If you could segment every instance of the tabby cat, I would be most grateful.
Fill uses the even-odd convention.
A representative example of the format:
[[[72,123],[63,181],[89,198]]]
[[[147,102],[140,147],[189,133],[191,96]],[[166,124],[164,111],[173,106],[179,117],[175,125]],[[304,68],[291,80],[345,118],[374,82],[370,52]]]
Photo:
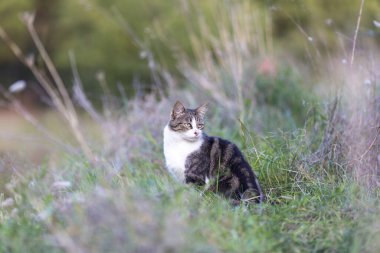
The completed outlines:
[[[230,199],[235,203],[239,203],[241,200],[249,202],[260,202],[264,201],[264,195],[256,177],[252,169],[237,146],[229,141],[216,137],[207,136],[203,131],[205,123],[205,114],[207,110],[207,103],[195,109],[187,109],[177,100],[172,110],[170,119],[164,130],[164,152],[167,169],[177,181],[184,183],[190,183],[201,186],[206,186],[208,190],[219,193]]]

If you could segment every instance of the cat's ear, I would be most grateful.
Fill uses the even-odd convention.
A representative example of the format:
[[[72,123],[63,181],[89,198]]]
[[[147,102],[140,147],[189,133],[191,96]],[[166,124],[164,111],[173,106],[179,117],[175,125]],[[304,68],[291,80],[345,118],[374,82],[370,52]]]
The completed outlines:
[[[208,109],[208,103],[204,103],[204,104],[197,108],[196,110],[197,114],[198,114],[202,117],[204,117]]]
[[[171,118],[174,119],[185,113],[185,108],[181,102],[177,101],[173,107],[172,113],[171,114]]]

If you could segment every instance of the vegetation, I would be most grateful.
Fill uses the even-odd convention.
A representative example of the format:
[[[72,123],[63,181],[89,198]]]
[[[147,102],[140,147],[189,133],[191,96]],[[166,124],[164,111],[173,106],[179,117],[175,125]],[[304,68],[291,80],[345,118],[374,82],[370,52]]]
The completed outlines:
[[[245,21],[259,36],[251,39],[262,47],[256,56],[264,57],[283,52],[283,48],[290,53],[285,56],[307,65],[312,72],[319,72],[318,61],[344,55],[347,48],[351,46],[360,0],[356,0],[351,4],[345,4],[345,0],[327,1],[286,1],[264,0],[250,1],[242,0],[235,4],[227,0],[221,5],[218,0],[196,1],[189,0],[183,1],[169,0],[165,1],[115,0],[104,1],[98,0],[75,0],[53,1],[45,0],[21,1],[3,0],[0,6],[0,23],[27,54],[36,53],[31,39],[19,18],[20,14],[27,11],[36,11],[36,29],[60,72],[65,80],[70,83],[71,69],[68,55],[71,51],[76,58],[84,85],[92,96],[101,92],[95,78],[97,73],[104,73],[108,84],[113,90],[117,90],[117,83],[122,84],[128,95],[132,96],[136,92],[132,80],[139,83],[139,88],[144,91],[151,90],[154,85],[148,65],[152,63],[151,55],[146,53],[151,51],[156,61],[172,72],[176,70],[177,64],[171,50],[184,50],[193,58],[192,43],[187,34],[194,32],[202,32],[197,27],[201,15],[209,27],[210,32],[219,30],[220,26],[219,22],[223,19],[224,5],[242,5],[249,16]],[[380,4],[376,1],[366,1],[360,27],[360,39],[364,43],[379,45],[379,30],[373,25],[373,20],[379,20]],[[0,73],[3,77],[4,84],[10,84],[20,78],[33,81],[33,77],[12,56],[5,47],[0,47]],[[339,12],[335,9],[339,5]]]
[[[267,10],[268,1],[253,3],[247,1],[225,2],[217,6],[210,0],[199,6],[188,5],[192,26],[170,44],[169,27],[178,21],[169,3],[155,3],[156,9],[169,10],[173,16],[163,16],[156,21],[157,37],[145,39],[141,28],[133,39],[144,39],[132,46],[149,61],[145,70],[151,78],[151,93],[137,93],[134,97],[124,95],[123,86],[119,86],[121,95],[116,95],[107,85],[108,72],[98,75],[101,105],[95,107],[86,90],[91,82],[81,76],[90,63],[89,73],[103,64],[104,57],[109,61],[121,56],[113,51],[124,49],[115,37],[115,45],[106,47],[110,53],[104,55],[102,50],[94,56],[100,61],[82,61],[80,54],[70,54],[69,71],[61,68],[64,60],[56,55],[65,54],[69,47],[50,53],[49,44],[42,45],[33,15],[24,14],[23,18],[36,50],[36,61],[31,60],[23,44],[14,43],[7,29],[0,30],[0,36],[34,76],[44,90],[51,110],[37,113],[29,111],[18,99],[17,90],[1,88],[2,100],[34,127],[33,139],[21,138],[16,153],[0,147],[0,252],[379,252],[380,179],[379,140],[380,104],[377,59],[371,58],[378,50],[375,46],[363,49],[367,42],[358,38],[358,52],[351,65],[347,55],[316,57],[318,50],[312,52],[310,66],[316,70],[314,78],[309,78],[302,59],[291,65],[288,60],[295,51],[286,52],[271,23],[278,17],[256,14],[257,5]],[[257,174],[268,199],[265,204],[248,206],[244,204],[234,207],[221,197],[192,186],[177,183],[168,174],[164,166],[162,150],[162,131],[176,99],[191,107],[207,101],[211,104],[206,127],[208,133],[232,140],[240,147]],[[105,20],[103,31],[115,31],[126,27],[128,18],[121,13],[128,10],[121,2],[113,1],[121,10],[113,13],[120,25],[110,30]],[[298,15],[311,20],[319,15],[305,15],[303,11],[293,13],[290,5],[280,9],[291,17]],[[27,153],[37,150],[44,154],[33,160]],[[67,25],[80,27],[81,23],[67,17]],[[109,63],[109,69],[117,78],[120,69]],[[352,52],[352,43],[342,44],[339,49]],[[92,12],[94,24],[103,13]],[[359,12],[360,6],[344,5],[348,9]],[[60,1],[68,9],[75,1]],[[91,9],[97,1],[83,1]],[[138,1],[126,1],[125,3],[143,7]],[[132,20],[137,24],[140,17],[135,12]],[[298,18],[294,18],[296,30],[301,27]],[[67,81],[73,79],[73,95]],[[169,58],[162,60],[162,52],[170,54]],[[99,2],[97,10],[108,9]],[[295,2],[304,8],[313,2],[303,4]],[[69,37],[61,43],[72,43]],[[355,21],[352,25],[342,29],[355,28]],[[208,15],[193,15],[197,11]],[[220,17],[215,25],[216,12]],[[330,6],[327,2],[319,8]],[[102,48],[100,41],[95,48]],[[319,27],[310,25],[313,31]],[[181,39],[189,45],[180,44]]]

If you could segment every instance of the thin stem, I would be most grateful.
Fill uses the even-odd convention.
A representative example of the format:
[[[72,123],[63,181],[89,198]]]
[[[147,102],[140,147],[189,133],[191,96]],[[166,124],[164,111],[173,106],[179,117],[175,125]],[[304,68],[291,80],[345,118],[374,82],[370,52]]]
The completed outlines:
[[[79,123],[76,111],[68,94],[67,90],[54,65],[47,53],[33,26],[33,22],[34,16],[30,14],[24,14],[23,19],[41,56],[58,88],[59,94],[54,88],[54,86],[48,78],[36,67],[32,59],[25,56],[17,45],[17,44],[13,42],[1,26],[0,27],[0,37],[20,61],[30,69],[38,81],[46,91],[59,111],[69,124],[72,132],[86,157],[92,162],[96,162],[96,158],[89,147],[79,126]]]
[[[38,120],[29,112],[25,109],[25,108],[16,98],[0,85],[0,91],[6,99],[10,101],[12,104],[12,108],[19,114],[27,121],[34,126],[34,127],[51,141],[57,144],[62,147],[67,151],[74,153],[74,148],[70,145],[67,144],[63,142],[59,139],[54,136],[51,132],[38,122]]]
[[[358,33],[359,28],[361,20],[362,12],[365,0],[362,0],[361,3],[361,4],[357,21],[357,23],[354,38],[353,42],[353,46],[352,50],[351,57],[350,65],[353,66],[354,59],[355,53],[356,44]]]
[[[2,27],[0,25],[0,37],[10,49],[14,54],[23,64],[29,68],[38,81],[42,86],[48,94],[59,111],[63,112],[65,108],[61,101],[56,92],[52,87],[52,85],[48,79],[40,72],[34,64],[32,60],[28,60],[22,52],[20,48],[9,38],[8,34],[4,31]],[[64,114],[65,118],[67,118],[68,117]]]
[[[63,99],[63,101],[66,107],[70,112],[70,116],[74,118],[71,120],[77,121],[76,112],[74,108],[74,107],[63,81],[58,73],[58,72],[54,65],[38,35],[33,24],[33,19],[24,19],[24,21],[31,36],[34,43],[37,48],[39,53],[43,60],[46,64],[46,66],[53,79],[55,84],[57,85],[59,92],[61,95]]]

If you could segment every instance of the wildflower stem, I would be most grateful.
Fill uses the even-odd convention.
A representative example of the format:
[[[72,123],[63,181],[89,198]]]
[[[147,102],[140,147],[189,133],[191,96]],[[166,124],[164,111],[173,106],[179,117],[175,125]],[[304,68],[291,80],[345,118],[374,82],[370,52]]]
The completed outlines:
[[[351,57],[350,65],[353,66],[354,59],[355,55],[356,42],[357,40],[358,32],[361,20],[362,12],[365,0],[362,0],[357,21],[357,23],[354,37],[352,50]]]

